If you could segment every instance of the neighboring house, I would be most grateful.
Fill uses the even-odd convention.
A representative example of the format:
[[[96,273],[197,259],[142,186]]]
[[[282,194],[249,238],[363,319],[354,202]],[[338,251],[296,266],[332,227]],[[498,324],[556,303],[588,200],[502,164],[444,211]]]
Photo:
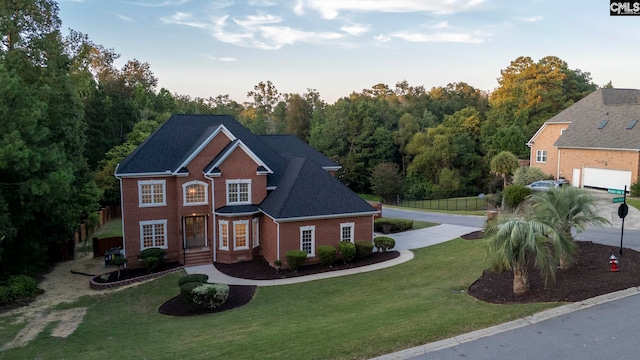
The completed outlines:
[[[142,249],[153,247],[165,248],[169,260],[182,262],[187,266],[217,262],[231,263],[249,260],[262,256],[271,264],[280,258],[286,268],[286,253],[290,250],[308,251],[309,262],[319,261],[315,258],[317,247],[323,245],[337,246],[340,241],[373,240],[373,216],[378,212],[333,176],[340,166],[293,135],[255,135],[228,115],[174,115],[117,166],[115,176],[120,180],[125,254],[131,266],[141,266],[137,259]]]
[[[564,178],[577,187],[607,188],[622,189],[626,186],[628,191],[638,177],[640,164],[640,124],[640,90],[632,89],[598,89],[545,122],[527,144],[531,148],[530,159],[531,166],[540,168],[557,179]]]

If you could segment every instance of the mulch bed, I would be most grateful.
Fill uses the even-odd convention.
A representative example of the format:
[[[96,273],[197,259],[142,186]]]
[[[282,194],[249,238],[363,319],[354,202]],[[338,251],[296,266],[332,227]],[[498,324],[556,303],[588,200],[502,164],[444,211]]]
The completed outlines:
[[[160,306],[159,313],[172,316],[190,316],[208,314],[220,312],[236,308],[244,305],[251,301],[255,293],[257,286],[247,286],[229,285],[229,296],[225,303],[215,309],[196,309],[189,306],[184,302],[183,298],[179,295],[169,300]]]
[[[113,283],[136,278],[144,276],[150,274],[148,270],[144,267],[140,268],[125,268],[120,270],[120,277],[118,277],[118,271],[116,270],[103,274],[94,276],[93,279],[94,282],[104,284]],[[183,265],[178,262],[168,262],[166,263],[160,263],[157,267],[154,272],[159,272],[163,271],[177,268]],[[102,279],[103,275],[108,275],[107,281]]]
[[[546,289],[538,271],[530,265],[528,269],[529,279],[529,293],[517,296],[512,293],[513,275],[512,271],[500,272],[494,272],[490,270],[485,270],[481,277],[469,287],[468,291],[470,295],[487,302],[500,304],[515,303],[548,302],[574,302],[617,291],[640,286],[640,252],[629,249],[623,249],[623,256],[618,255],[619,247],[597,244],[586,241],[579,241],[576,261],[567,270],[558,270],[555,284],[550,280]],[[611,272],[609,259],[612,254],[618,256],[620,272]]]
[[[339,261],[330,268],[321,264],[312,264],[303,266],[296,272],[287,269],[281,270],[281,273],[276,269],[269,265],[269,263],[261,257],[253,260],[232,264],[215,264],[216,269],[229,276],[240,278],[256,280],[269,280],[296,277],[321,273],[326,272],[346,269],[374,264],[396,258],[401,254],[397,251],[390,251],[388,252],[375,252],[364,259],[356,261],[349,265]]]

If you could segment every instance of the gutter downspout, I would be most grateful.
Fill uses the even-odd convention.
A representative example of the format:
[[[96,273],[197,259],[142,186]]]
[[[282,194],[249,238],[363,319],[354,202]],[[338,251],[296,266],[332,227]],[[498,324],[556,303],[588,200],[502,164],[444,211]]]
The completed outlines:
[[[561,154],[561,150],[562,149],[558,148],[557,165],[557,169],[556,180],[559,180],[560,178],[560,170]]]
[[[121,224],[123,232],[122,234],[123,242],[123,246],[122,253],[126,260],[127,255],[126,252],[125,230],[124,232],[125,227],[124,220],[125,222],[124,209],[124,205],[122,187],[122,181],[124,180],[116,175],[119,167],[119,163],[118,163],[114,172],[114,177],[119,180],[120,190],[120,197],[121,205],[120,203],[121,211]],[[127,265],[125,262],[124,266],[126,269]]]
[[[212,232],[213,262],[215,263],[217,260],[217,231],[215,210],[214,187],[214,179],[204,174],[205,178],[211,181],[211,212],[213,217],[212,220],[213,225]]]

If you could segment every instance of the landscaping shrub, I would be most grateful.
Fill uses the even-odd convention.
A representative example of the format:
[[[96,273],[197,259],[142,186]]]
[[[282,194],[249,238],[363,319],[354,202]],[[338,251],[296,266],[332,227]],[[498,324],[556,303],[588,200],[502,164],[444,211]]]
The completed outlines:
[[[394,247],[395,247],[395,240],[392,238],[384,236],[374,237],[374,244],[376,247],[378,252],[386,252],[390,250]]]
[[[10,277],[0,285],[0,305],[6,305],[22,299],[31,297],[42,293],[42,290],[38,288],[37,282],[31,277],[24,275],[18,275]]]
[[[178,280],[178,286],[181,286],[186,283],[191,282],[198,283],[203,284],[201,283],[206,283],[208,279],[208,275],[204,274],[189,274],[182,277]]]
[[[159,248],[148,248],[141,251],[140,255],[141,259],[145,262],[145,266],[149,272],[154,272],[156,269],[159,263],[163,261],[166,254],[166,250]]]
[[[639,197],[640,195],[640,181],[635,181],[630,187],[630,195],[635,197]]]
[[[291,250],[286,253],[287,263],[290,269],[294,271],[297,271],[301,266],[306,259],[308,255],[306,251],[300,250]]]
[[[379,218],[374,221],[374,231],[382,233],[392,233],[405,231],[413,228],[413,221],[404,219],[384,218]]]
[[[535,167],[524,166],[516,169],[513,175],[512,183],[516,185],[527,185],[536,181],[541,180],[549,180],[553,178],[539,168]]]
[[[517,207],[521,203],[531,194],[531,189],[521,185],[512,185],[505,188],[503,192],[505,206],[512,209]]]
[[[197,308],[215,309],[224,303],[228,299],[229,291],[229,286],[225,284],[214,284],[194,282],[188,282],[180,285],[180,293],[186,303],[190,306]]]
[[[157,267],[159,262],[160,262],[159,258],[151,256],[148,257],[144,259],[146,269],[151,273],[155,271]]]
[[[351,264],[355,258],[356,254],[356,246],[352,243],[348,241],[340,241],[339,246],[340,252],[342,256],[343,260],[345,264]]]
[[[373,246],[372,242],[368,241],[357,241],[355,242],[356,252],[356,258],[359,259],[363,259],[371,255],[372,254]]]
[[[323,246],[319,246],[317,249],[317,253],[323,265],[331,267],[335,262],[337,255],[337,251],[335,247],[329,245],[325,245]]]

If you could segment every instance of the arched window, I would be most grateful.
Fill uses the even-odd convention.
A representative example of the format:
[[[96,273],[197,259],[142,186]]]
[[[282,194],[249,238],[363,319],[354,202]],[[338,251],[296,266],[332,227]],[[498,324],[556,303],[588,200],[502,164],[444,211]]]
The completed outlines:
[[[208,204],[208,186],[206,183],[198,181],[192,181],[187,183],[183,184],[183,196],[184,200],[183,202],[185,206],[199,205]]]

